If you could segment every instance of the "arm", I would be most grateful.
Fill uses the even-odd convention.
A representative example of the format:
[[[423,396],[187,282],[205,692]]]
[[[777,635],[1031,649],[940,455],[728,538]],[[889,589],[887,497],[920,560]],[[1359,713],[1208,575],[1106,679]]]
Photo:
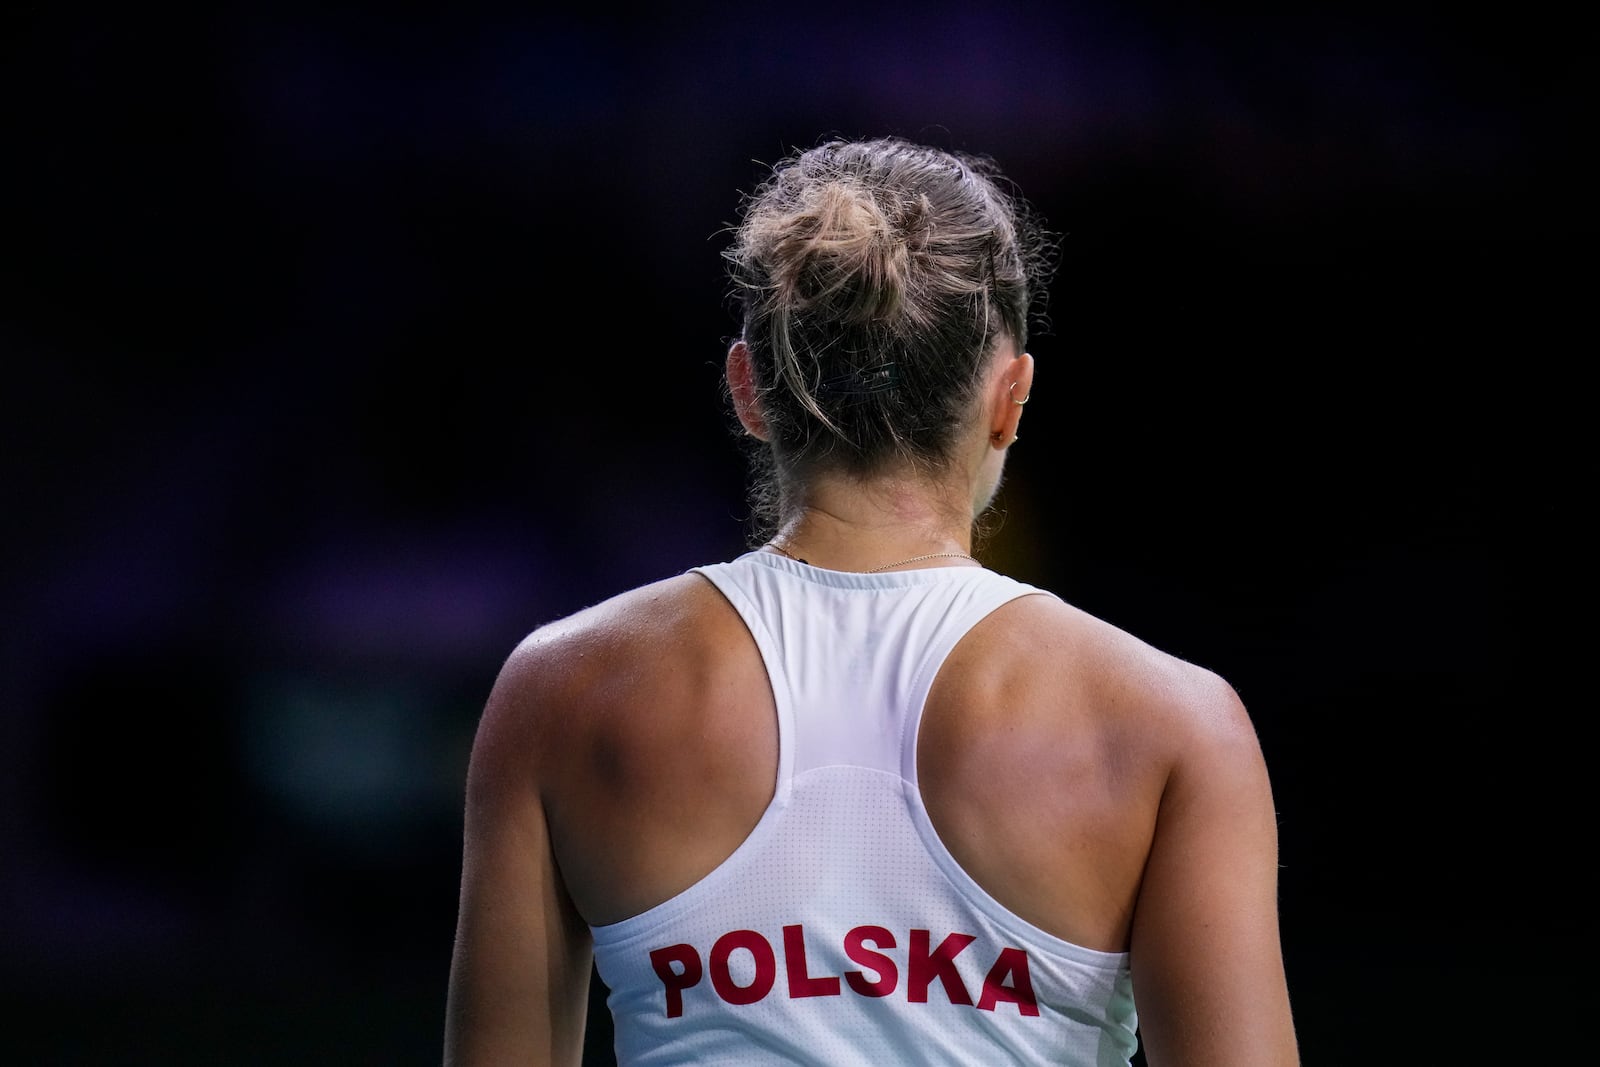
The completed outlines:
[[[472,749],[467,781],[463,866],[457,931],[448,989],[444,1061],[447,1067],[578,1064],[581,1060],[592,952],[587,926],[575,911],[556,869],[540,789],[539,754],[550,742],[540,731],[536,687],[528,681],[526,650],[512,657],[491,694]]]
[[[1299,1062],[1282,958],[1277,903],[1277,828],[1268,775],[1253,726],[1233,690],[1213,675],[1206,675],[1201,699],[1184,714],[1178,751],[1160,804],[1153,843],[1136,905],[1131,941],[1131,967],[1142,1042],[1150,1066],[1291,1067]]]

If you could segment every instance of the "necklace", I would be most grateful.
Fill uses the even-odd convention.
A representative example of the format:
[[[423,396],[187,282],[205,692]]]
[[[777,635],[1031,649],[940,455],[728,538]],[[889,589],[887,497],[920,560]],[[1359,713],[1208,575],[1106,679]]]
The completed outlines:
[[[982,564],[976,558],[966,553],[958,552],[940,552],[920,555],[912,557],[871,569],[862,573],[877,573],[908,564],[938,558],[958,558],[970,560]],[[809,566],[808,561],[795,555],[774,541],[769,541],[768,545],[786,557]]]
[[[783,555],[802,564],[809,565],[808,561],[791,553],[780,545],[773,541],[769,541],[767,544]]]
[[[940,553],[933,553],[916,556],[893,563],[871,569],[864,573],[876,573],[911,563],[937,558],[959,558],[979,562],[976,558],[966,553],[956,552],[944,552]]]

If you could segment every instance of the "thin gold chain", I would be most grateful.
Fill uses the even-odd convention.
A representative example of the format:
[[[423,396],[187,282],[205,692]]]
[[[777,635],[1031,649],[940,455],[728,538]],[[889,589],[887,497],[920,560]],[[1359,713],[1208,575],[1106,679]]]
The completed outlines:
[[[938,558],[958,558],[970,560],[982,564],[976,558],[966,553],[956,552],[943,552],[920,555],[905,559],[868,570],[862,573],[877,573],[908,564]],[[809,565],[808,561],[794,554],[773,540],[767,543],[777,551],[787,557],[803,564]]]
[[[959,552],[945,552],[943,553],[933,553],[916,556],[869,570],[863,573],[876,573],[911,563],[937,558],[960,558],[979,562],[976,558],[968,554]]]
[[[795,555],[780,545],[773,541],[769,541],[768,545],[787,557],[803,564],[809,565],[807,561]]]

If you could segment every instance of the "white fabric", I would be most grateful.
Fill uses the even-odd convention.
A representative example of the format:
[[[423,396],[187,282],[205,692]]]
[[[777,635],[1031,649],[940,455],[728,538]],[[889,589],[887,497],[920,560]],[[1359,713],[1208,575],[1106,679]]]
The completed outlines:
[[[917,790],[915,738],[927,692],[950,650],[981,618],[1018,596],[1042,591],[981,568],[950,567],[870,575],[829,571],[759,551],[697,570],[720,589],[746,622],[762,654],[777,704],[780,754],[775,796],[756,828],[731,856],[696,885],[638,916],[593,929],[597,967],[609,991],[620,1067],[684,1064],[953,1065],[1038,1064],[1127,1065],[1134,1050],[1136,1022],[1126,954],[1094,951],[1053,937],[1005,909],[963,871],[937,838]]]

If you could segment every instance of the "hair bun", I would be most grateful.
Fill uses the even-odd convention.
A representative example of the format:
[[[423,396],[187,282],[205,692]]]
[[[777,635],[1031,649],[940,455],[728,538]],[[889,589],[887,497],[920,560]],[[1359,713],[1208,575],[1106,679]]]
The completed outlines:
[[[826,465],[866,473],[889,463],[936,465],[945,462],[970,412],[972,391],[1001,334],[1025,346],[1028,320],[1047,283],[1050,245],[991,160],[889,138],[862,141],[829,141],[785,159],[744,201],[733,244],[724,252],[743,310],[742,336],[749,347],[759,402],[771,433],[771,452],[779,468],[794,477]]]

